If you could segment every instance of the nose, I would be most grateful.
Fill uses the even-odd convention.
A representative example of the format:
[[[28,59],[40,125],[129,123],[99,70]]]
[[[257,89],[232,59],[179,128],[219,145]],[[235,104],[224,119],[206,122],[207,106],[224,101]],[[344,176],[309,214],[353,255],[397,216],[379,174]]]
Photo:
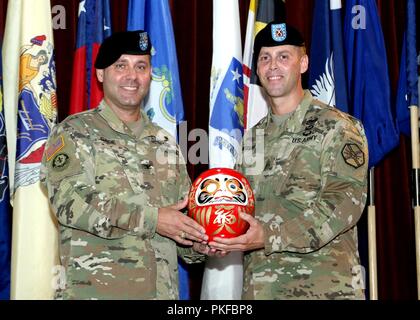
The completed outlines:
[[[128,79],[132,79],[136,78],[136,73],[134,68],[132,67],[128,67],[126,70],[125,77]]]
[[[274,70],[278,68],[277,59],[271,59],[271,61],[269,67],[270,70]]]

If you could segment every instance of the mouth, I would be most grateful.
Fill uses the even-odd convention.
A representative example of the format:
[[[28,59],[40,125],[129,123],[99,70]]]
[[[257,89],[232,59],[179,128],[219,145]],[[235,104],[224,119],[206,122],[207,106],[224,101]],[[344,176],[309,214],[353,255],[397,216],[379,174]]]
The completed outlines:
[[[222,200],[222,199],[226,200],[230,200],[233,198],[223,195],[221,196],[215,196],[214,199],[217,200]]]
[[[283,77],[282,75],[276,75],[274,76],[267,76],[267,80],[270,81],[278,81],[284,78]]]
[[[137,86],[120,86],[120,88],[124,90],[133,92],[137,91],[139,87]]]

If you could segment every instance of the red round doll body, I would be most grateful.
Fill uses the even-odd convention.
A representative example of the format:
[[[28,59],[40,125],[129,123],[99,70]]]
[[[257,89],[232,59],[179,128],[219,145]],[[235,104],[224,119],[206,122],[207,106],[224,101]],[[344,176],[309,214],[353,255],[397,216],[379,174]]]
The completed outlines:
[[[194,219],[205,228],[210,242],[214,237],[229,238],[236,237],[246,232],[249,226],[248,223],[239,217],[239,211],[253,215],[255,205],[255,201],[252,189],[247,179],[241,173],[229,168],[213,168],[202,173],[193,183],[189,193],[188,210],[188,215]]]

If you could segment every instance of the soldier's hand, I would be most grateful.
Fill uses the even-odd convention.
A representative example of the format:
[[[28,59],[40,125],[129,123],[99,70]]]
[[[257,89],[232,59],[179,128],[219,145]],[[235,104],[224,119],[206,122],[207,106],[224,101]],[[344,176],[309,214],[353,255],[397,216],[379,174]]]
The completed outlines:
[[[227,255],[229,253],[227,252],[222,250],[218,250],[210,247],[208,244],[204,243],[202,243],[194,242],[193,249],[198,252],[209,256],[223,257]]]
[[[208,236],[205,233],[205,229],[193,219],[185,215],[178,210],[185,208],[188,202],[188,198],[185,198],[183,201],[171,206],[159,208],[158,212],[157,231],[160,235],[170,238],[181,244],[190,246],[193,245],[193,241],[200,242],[208,240]]]
[[[250,226],[246,233],[240,236],[233,238],[225,238],[215,237],[209,244],[210,247],[218,250],[225,251],[249,251],[257,249],[264,248],[264,231],[263,227],[259,221],[252,216],[246,213],[240,212],[239,214],[242,219],[248,222]]]

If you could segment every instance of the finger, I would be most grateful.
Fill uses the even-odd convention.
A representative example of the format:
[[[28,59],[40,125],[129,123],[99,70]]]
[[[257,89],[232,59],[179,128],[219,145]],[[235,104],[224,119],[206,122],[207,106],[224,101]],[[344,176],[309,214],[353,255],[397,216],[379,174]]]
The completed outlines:
[[[239,237],[233,238],[228,238],[214,237],[212,242],[208,243],[210,244],[214,242],[216,242],[220,244],[231,245],[236,244],[238,242],[237,239]]]
[[[237,251],[235,250],[231,250],[229,247],[229,250],[220,248],[209,247],[208,254],[209,255],[219,257],[223,257],[230,253],[232,251]]]
[[[202,241],[202,236],[203,235],[199,234],[199,237],[197,237],[189,233],[186,231],[182,230],[187,228],[184,225],[180,232],[178,232],[177,237],[180,239],[182,239],[182,243],[181,241],[177,241],[184,244],[186,244],[191,245],[195,243],[201,243]],[[206,238],[208,238],[207,234],[206,236],[205,234]],[[192,242],[193,241],[195,242]]]
[[[217,250],[226,251],[230,251],[231,247],[232,246],[228,246],[228,245],[212,241],[212,242],[209,243],[210,251],[211,252],[214,254]]]
[[[196,242],[200,242],[208,240],[208,236],[205,234],[200,233],[193,229],[185,227],[185,234],[184,238],[187,239],[192,240]]]
[[[217,257],[222,257],[226,256],[229,252],[221,250],[217,250],[215,254]]]
[[[197,227],[196,225],[192,226],[185,224],[182,228],[186,233],[188,238],[195,241],[199,242],[206,241],[208,240],[208,236],[205,232],[205,229],[201,226],[197,224],[199,226]]]
[[[205,244],[201,243],[194,243],[194,248],[197,252],[208,255],[209,253],[210,248]]]
[[[240,218],[244,220],[250,224],[250,225],[256,222],[256,220],[253,216],[242,211],[240,212],[239,213]]]
[[[212,240],[214,241],[209,242],[209,246],[220,250],[232,251],[241,250],[243,246],[246,241],[245,237],[242,235],[234,238],[224,238],[216,237]]]
[[[199,224],[194,220],[190,218],[187,218],[189,219],[184,221],[185,231],[196,237],[197,237],[201,240],[202,240],[206,241],[208,238],[209,237],[205,234],[206,232],[205,228]]]
[[[178,211],[186,207],[188,203],[188,197],[185,198],[181,201],[176,204],[175,204],[171,206],[168,207],[170,208]]]
[[[181,237],[181,235],[176,235],[178,236],[174,237],[174,240],[179,243],[184,245],[189,246],[193,245],[193,242],[189,240],[184,237]]]
[[[198,233],[203,234],[206,232],[205,228],[197,222],[197,221],[190,217],[185,215],[182,216],[184,217],[180,217],[181,220],[184,225],[197,231]]]

